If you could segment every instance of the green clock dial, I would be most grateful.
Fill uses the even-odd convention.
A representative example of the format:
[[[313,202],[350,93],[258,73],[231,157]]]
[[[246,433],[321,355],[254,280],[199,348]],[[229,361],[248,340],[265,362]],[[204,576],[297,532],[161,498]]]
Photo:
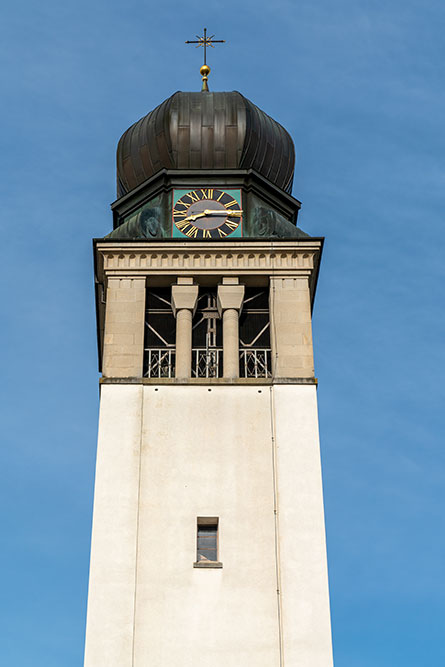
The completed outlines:
[[[189,191],[173,191],[172,230],[174,237],[185,235],[190,238],[198,240],[205,239],[223,239],[230,235],[241,236],[242,217],[243,211],[241,207],[241,194],[240,190],[225,191],[219,188],[209,188],[205,187]]]

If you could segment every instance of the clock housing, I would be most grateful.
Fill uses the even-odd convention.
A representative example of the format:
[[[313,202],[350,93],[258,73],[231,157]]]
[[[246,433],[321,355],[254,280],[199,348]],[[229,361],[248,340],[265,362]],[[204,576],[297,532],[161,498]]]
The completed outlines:
[[[187,237],[198,240],[207,239],[223,239],[227,237],[241,237],[243,216],[241,189],[225,189],[221,186],[210,187],[206,186],[189,189],[174,189],[172,193],[172,238],[179,238]]]
[[[253,170],[163,170],[134,190],[112,203],[114,230],[106,238],[124,239],[166,239],[190,241],[239,241],[251,238],[296,238],[307,236],[296,225],[300,202],[271,183]],[[212,209],[213,216],[209,213],[190,221],[198,232],[190,226],[183,230],[175,224],[173,215],[176,206],[176,221]],[[224,208],[231,211],[231,215],[224,216]],[[236,204],[225,207],[234,199]],[[217,201],[222,192],[224,197]],[[224,220],[226,226],[219,225]],[[192,197],[185,197],[189,192]],[[223,213],[216,213],[217,208]]]

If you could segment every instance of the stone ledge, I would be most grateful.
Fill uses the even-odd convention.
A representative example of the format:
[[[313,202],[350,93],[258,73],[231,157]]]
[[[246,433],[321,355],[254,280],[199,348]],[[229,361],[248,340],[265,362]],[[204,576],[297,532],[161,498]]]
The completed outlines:
[[[212,569],[210,568],[219,569],[223,567],[223,566],[222,562],[210,561],[199,561],[193,563],[193,567],[195,568]]]
[[[235,379],[221,378],[190,378],[186,379],[174,378],[149,378],[127,377],[104,377],[99,380],[100,385],[105,384],[122,384],[161,385],[193,385],[226,386],[269,386],[286,384],[305,385],[318,385],[318,378],[313,378],[239,378]]]

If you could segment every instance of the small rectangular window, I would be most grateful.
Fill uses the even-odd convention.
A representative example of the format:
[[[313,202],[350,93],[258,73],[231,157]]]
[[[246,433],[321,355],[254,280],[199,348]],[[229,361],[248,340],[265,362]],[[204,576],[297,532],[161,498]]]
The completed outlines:
[[[197,522],[197,555],[194,567],[223,567],[218,558],[218,518],[212,517],[198,517]]]

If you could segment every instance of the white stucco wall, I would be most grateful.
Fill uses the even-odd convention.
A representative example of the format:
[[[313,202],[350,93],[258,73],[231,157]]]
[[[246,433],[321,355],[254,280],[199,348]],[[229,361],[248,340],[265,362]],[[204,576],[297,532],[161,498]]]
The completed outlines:
[[[330,667],[332,661],[315,386],[306,385],[246,386],[104,385],[102,389],[85,667],[283,667]],[[219,516],[220,553],[223,569],[193,569],[196,553],[196,520],[198,516]],[[275,506],[278,510],[279,568],[276,559]],[[281,632],[278,611],[277,586],[280,590]],[[274,474],[277,491],[274,495]]]
[[[319,444],[316,386],[311,385],[276,385],[273,390],[276,443],[279,531],[282,622],[284,645],[284,666],[327,667],[332,665],[332,650],[322,485]]]
[[[132,667],[137,532],[138,522],[139,486],[143,386],[127,386],[103,385],[101,395],[91,554],[85,656],[85,667]]]
[[[271,447],[268,388],[251,387],[212,387],[210,392],[206,386],[145,387],[143,444],[138,560],[138,586],[136,604],[135,654],[141,665],[206,665],[232,667],[250,664],[267,667],[277,664],[278,640],[274,546],[273,483],[271,472]],[[219,516],[220,553],[223,569],[193,569],[196,551],[196,520],[198,516]]]

